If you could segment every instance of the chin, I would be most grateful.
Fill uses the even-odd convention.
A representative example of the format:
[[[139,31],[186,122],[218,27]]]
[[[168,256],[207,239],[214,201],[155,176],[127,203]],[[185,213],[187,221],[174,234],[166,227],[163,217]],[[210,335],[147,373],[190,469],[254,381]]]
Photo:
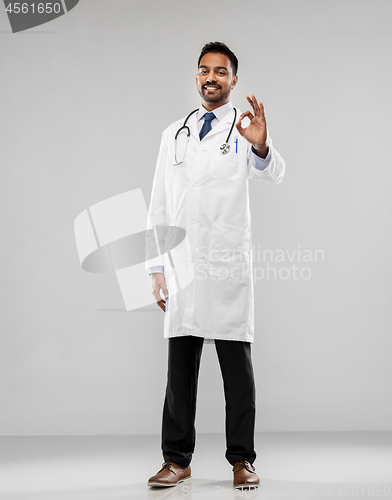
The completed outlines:
[[[211,97],[205,94],[203,94],[203,97],[206,102],[215,103],[222,101],[222,96]]]

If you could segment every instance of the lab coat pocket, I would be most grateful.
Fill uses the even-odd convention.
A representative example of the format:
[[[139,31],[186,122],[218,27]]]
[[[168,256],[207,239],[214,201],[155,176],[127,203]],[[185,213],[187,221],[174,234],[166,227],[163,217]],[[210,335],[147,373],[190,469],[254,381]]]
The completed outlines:
[[[212,225],[208,267],[208,272],[211,276],[225,280],[240,280],[245,281],[250,279],[250,231],[241,228],[216,221],[212,221]]]
[[[211,178],[219,180],[237,180],[240,176],[241,161],[240,160],[241,156],[239,148],[240,148],[240,144],[237,140],[237,144],[233,142],[230,143],[230,151],[226,154],[222,154],[221,148],[215,148],[211,160],[209,168],[209,174]]]

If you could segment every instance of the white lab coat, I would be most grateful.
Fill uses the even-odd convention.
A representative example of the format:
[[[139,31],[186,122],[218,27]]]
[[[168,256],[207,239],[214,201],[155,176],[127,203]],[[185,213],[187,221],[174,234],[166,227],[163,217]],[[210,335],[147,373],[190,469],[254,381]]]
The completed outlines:
[[[231,151],[223,156],[219,147],[225,142],[234,118],[234,109],[207,134],[200,142],[195,113],[189,118],[188,123],[191,133],[186,156],[183,163],[176,165],[174,158],[175,134],[184,122],[184,118],[173,123],[163,133],[153,183],[149,214],[148,226],[172,225],[185,228],[192,256],[188,263],[192,267],[193,278],[188,286],[174,294],[175,278],[166,254],[146,262],[146,268],[159,264],[164,265],[165,278],[169,296],[164,322],[164,338],[190,335],[213,339],[245,341],[254,342],[254,301],[251,220],[248,183],[249,179],[280,183],[283,179],[285,168],[284,160],[273,147],[269,134],[267,140],[272,156],[268,167],[262,171],[254,166],[251,151],[251,144],[242,137],[234,126],[230,140]],[[237,107],[237,121],[241,112]]]

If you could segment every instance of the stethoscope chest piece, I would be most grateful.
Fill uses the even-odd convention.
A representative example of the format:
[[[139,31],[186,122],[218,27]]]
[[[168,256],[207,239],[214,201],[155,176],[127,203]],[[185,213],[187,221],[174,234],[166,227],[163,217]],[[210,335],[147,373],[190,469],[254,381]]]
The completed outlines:
[[[230,150],[230,146],[227,142],[223,144],[220,147],[221,153],[223,154],[227,154]]]
[[[184,161],[190,137],[190,130],[187,125],[188,119],[189,121],[190,116],[198,111],[198,109],[195,109],[187,116],[182,127],[179,128],[175,135],[175,154],[174,152],[175,160],[175,165],[180,165]],[[225,143],[220,146],[220,150],[222,154],[227,154],[230,150],[230,146],[228,143],[230,139],[236,120],[237,112],[236,108],[233,108],[234,112],[234,119],[231,126],[230,130]],[[177,156],[177,141],[180,136],[185,136],[186,141],[184,146],[184,150],[182,155],[182,159],[179,160]],[[182,130],[186,132],[186,134],[181,134]]]

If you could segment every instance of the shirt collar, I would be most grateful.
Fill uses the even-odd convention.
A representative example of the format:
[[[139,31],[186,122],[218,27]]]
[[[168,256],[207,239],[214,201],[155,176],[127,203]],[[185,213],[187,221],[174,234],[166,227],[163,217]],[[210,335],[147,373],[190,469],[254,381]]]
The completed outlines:
[[[220,121],[230,112],[233,108],[231,101],[229,101],[229,102],[217,108],[212,111],[217,119]],[[202,104],[201,103],[196,117],[197,121],[201,120],[208,111],[206,110]]]

